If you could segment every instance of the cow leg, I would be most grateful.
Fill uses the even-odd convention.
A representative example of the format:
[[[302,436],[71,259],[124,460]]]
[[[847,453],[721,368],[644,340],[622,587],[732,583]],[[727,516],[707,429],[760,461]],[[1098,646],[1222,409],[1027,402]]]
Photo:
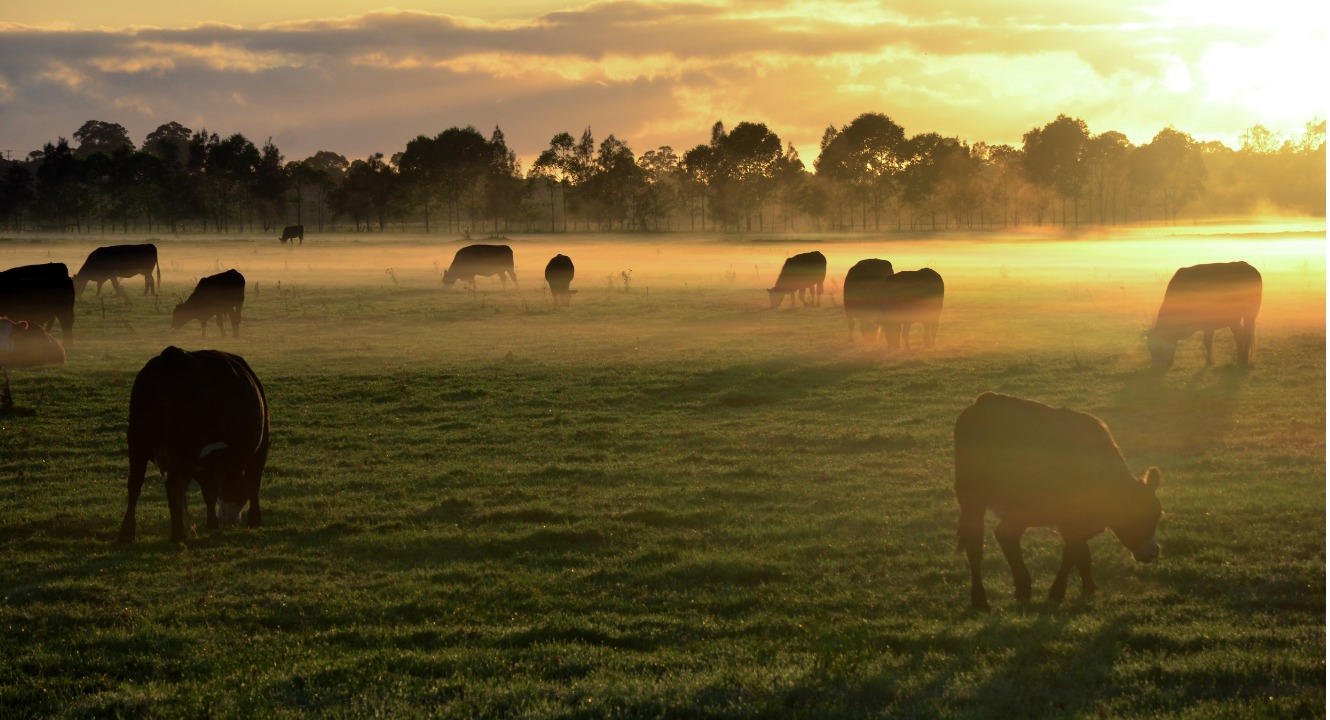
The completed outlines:
[[[995,529],[995,535],[1013,574],[1016,601],[1027,602],[1031,595],[1031,577],[1027,567],[1024,562],[1020,546],[1020,539],[1026,527],[1005,521],[1001,521]]]
[[[141,492],[148,461],[147,457],[137,458],[131,457],[130,467],[127,482],[127,508],[122,523],[119,535],[119,543],[128,544],[133,542],[136,532],[136,505]]]
[[[233,308],[231,314],[231,318],[233,334],[233,337],[238,338],[239,334],[239,325],[241,321],[241,314],[242,308],[238,305]]]
[[[911,350],[910,341],[910,332],[912,323],[909,320],[901,323],[901,342],[903,350]]]
[[[515,289],[520,289],[517,278],[514,271],[507,271],[512,280],[514,284]]]
[[[1068,537],[1064,531],[1064,545],[1061,561],[1057,575],[1049,591],[1049,600],[1056,602],[1061,602],[1065,596],[1066,583],[1071,570],[1074,566],[1081,570],[1083,585],[1089,572],[1089,553],[1088,538]],[[1089,583],[1093,588],[1093,581]]]
[[[1237,361],[1239,365],[1246,365],[1250,364],[1251,349],[1254,332],[1250,329],[1253,321],[1251,318],[1241,318],[1238,323],[1230,327],[1235,339],[1237,355]]]
[[[1208,367],[1212,365],[1212,349],[1214,330],[1212,329],[1207,329],[1203,331],[1202,339],[1205,351],[1206,365]]]
[[[166,483],[166,488],[171,527],[170,540],[174,543],[184,542],[186,538],[184,520],[187,513],[186,491],[189,480],[188,475],[182,476],[177,472],[168,472]]]
[[[205,529],[210,530],[216,530],[219,526],[218,518],[216,512],[216,505],[218,497],[218,488],[221,482],[220,473],[209,476],[199,476],[199,483],[206,508],[206,516]]]
[[[985,508],[981,506],[977,508],[962,506],[958,526],[959,543],[965,552],[971,576],[971,605],[973,609],[987,611],[989,607],[982,581],[983,532]]]
[[[226,338],[226,335],[224,321],[226,313],[224,312],[218,312],[215,318],[222,339]]]
[[[110,280],[113,290],[117,296],[125,300],[125,303],[129,301],[128,297],[121,285],[118,277],[111,277]]]
[[[1097,585],[1093,582],[1091,571],[1091,557],[1088,542],[1083,542],[1081,545],[1082,550],[1077,562],[1077,567],[1081,576],[1082,586],[1082,594],[1088,596],[1094,594],[1097,589]]]
[[[926,323],[923,325],[924,329],[924,348],[930,348],[934,347],[937,328],[937,323]]]
[[[820,307],[821,303],[820,301],[823,293],[823,284],[819,282],[816,286],[816,292],[815,305]]]

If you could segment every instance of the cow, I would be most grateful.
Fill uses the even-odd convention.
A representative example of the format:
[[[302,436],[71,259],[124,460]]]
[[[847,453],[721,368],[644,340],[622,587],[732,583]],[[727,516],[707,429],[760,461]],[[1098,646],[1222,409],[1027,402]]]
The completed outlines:
[[[234,336],[238,338],[238,329],[241,318],[241,310],[244,302],[245,282],[244,275],[233,269],[200,279],[192,294],[186,300],[175,307],[172,314],[171,329],[179,329],[192,320],[198,320],[202,328],[202,337],[206,338],[207,321],[214,317],[223,338],[227,337],[223,318],[230,317]]]
[[[1151,356],[1151,368],[1157,371],[1166,371],[1172,366],[1178,341],[1201,331],[1207,366],[1212,365],[1212,345],[1215,329],[1228,327],[1235,338],[1238,366],[1250,365],[1255,333],[1255,321],[1262,302],[1262,277],[1259,271],[1245,262],[1229,262],[1197,265],[1178,269],[1169,282],[1154,327],[1146,331],[1147,346]]]
[[[64,364],[66,360],[65,351],[59,342],[38,325],[33,325],[26,321],[13,321],[6,317],[0,317],[0,374],[3,378],[3,384],[0,388],[0,409],[9,410],[14,407],[11,393],[9,373],[9,368],[24,368],[50,364]]]
[[[1091,576],[1089,540],[1109,527],[1140,563],[1151,563],[1161,553],[1155,534],[1162,510],[1156,494],[1162,478],[1159,469],[1150,466],[1140,481],[1133,476],[1105,423],[1091,415],[1014,397],[985,392],[959,415],[955,425],[955,496],[960,507],[958,543],[967,556],[971,577],[971,606],[981,611],[989,608],[981,578],[985,514],[990,508],[999,519],[994,533],[1013,573],[1016,600],[1023,602],[1031,597],[1031,577],[1021,555],[1020,537],[1028,527],[1056,526],[1064,541],[1060,567],[1049,591],[1049,600],[1062,601],[1069,573],[1074,566],[1080,573],[1083,594],[1092,594],[1096,588]]]
[[[853,344],[856,321],[865,340],[876,341],[879,330],[878,323],[886,290],[886,281],[894,272],[890,261],[871,258],[858,261],[846,274],[842,290],[850,340]]]
[[[906,350],[910,349],[909,336],[910,326],[914,323],[921,323],[924,334],[924,347],[929,348],[934,345],[944,297],[944,284],[940,275],[929,267],[918,270],[896,272],[886,279],[880,319],[883,331],[886,336],[888,350],[897,350],[902,344]]]
[[[444,273],[442,283],[445,288],[450,288],[459,280],[474,287],[476,276],[490,276],[497,275],[506,289],[506,281],[510,276],[517,288],[513,251],[506,245],[493,245],[477,244],[462,247],[456,253],[449,268]]]
[[[824,255],[816,250],[795,255],[786,259],[774,286],[768,290],[771,309],[777,309],[783,302],[785,297],[789,295],[793,307],[795,294],[804,305],[819,305],[826,273],[826,260]],[[812,302],[804,298],[806,290]]]
[[[24,320],[44,327],[48,332],[52,330],[56,320],[60,320],[63,342],[66,348],[72,347],[72,334],[74,319],[75,296],[73,282],[69,275],[67,266],[62,263],[47,263],[35,265],[20,266],[0,272],[0,315],[4,315],[15,321]]]
[[[545,269],[545,278],[549,286],[555,305],[567,307],[570,303],[571,295],[579,291],[568,289],[574,275],[574,265],[570,258],[562,254],[556,254],[548,263]]]
[[[304,232],[303,225],[292,225],[285,226],[279,239],[283,245],[289,240],[298,240],[303,247],[303,238]]]
[[[170,516],[170,540],[178,543],[185,539],[186,490],[191,480],[199,483],[207,508],[206,529],[236,522],[243,507],[248,504],[247,526],[254,528],[261,524],[259,497],[260,478],[269,452],[269,412],[262,384],[243,357],[216,350],[185,351],[172,345],[148,361],[136,376],[131,392],[127,438],[129,461],[126,510],[118,538],[125,545],[135,540],[135,510],[150,459],[164,476]]]
[[[0,368],[23,368],[51,364],[63,364],[67,361],[63,345],[39,326],[25,321],[13,321],[6,317],[0,317]]]
[[[160,282],[160,268],[156,246],[150,244],[122,245],[99,247],[91,252],[80,269],[73,277],[75,295],[81,297],[89,282],[97,282],[97,296],[101,295],[104,283],[110,280],[115,294],[128,299],[119,282],[120,278],[128,278],[142,274],[145,279],[144,295],[157,293]],[[153,278],[154,267],[156,271],[156,283]]]

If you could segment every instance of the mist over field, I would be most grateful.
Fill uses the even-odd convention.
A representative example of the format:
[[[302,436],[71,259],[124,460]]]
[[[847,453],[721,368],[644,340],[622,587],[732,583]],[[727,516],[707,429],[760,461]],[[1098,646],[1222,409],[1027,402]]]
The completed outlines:
[[[0,236],[0,268],[61,261],[74,273],[94,246],[149,241],[158,245],[163,292],[144,298],[142,277],[123,280],[128,303],[91,284],[80,299],[67,365],[10,371],[16,411],[0,415],[0,707],[42,716],[319,715],[666,717],[1314,716],[1325,704],[1325,221],[1273,219],[1223,224],[1062,232],[745,235],[559,234],[464,240],[447,235],[307,233],[303,245],[281,245],[274,236]],[[952,430],[958,412],[987,390],[1093,413],[1107,423],[1136,476],[1152,465],[1163,470],[1160,560],[1140,566],[1109,532],[1092,540],[1098,595],[1045,602],[1063,542],[1051,529],[1025,533],[1036,600],[1018,604],[990,520],[984,573],[993,612],[968,612],[968,570],[956,549]],[[130,385],[141,366],[168,345],[240,353],[266,385],[274,440],[263,482],[263,528],[204,530],[198,488],[189,497],[194,526],[183,546],[168,543],[165,492],[150,468],[132,547],[114,543],[125,504],[125,431]],[[1180,342],[1173,370],[1151,374],[1144,338],[1178,267],[1237,260],[1250,262],[1265,278],[1251,370],[1235,366],[1233,335],[1219,330],[1208,369],[1199,334]],[[947,284],[937,346],[892,353],[848,336],[840,286],[850,265],[869,256],[890,260],[897,270],[933,267]],[[232,268],[248,279],[240,338],[169,329],[170,310],[202,277]],[[816,249],[829,267],[821,305],[768,308],[768,293],[786,257]],[[519,287],[479,276],[474,291],[440,284],[454,253],[469,242],[511,245]],[[571,306],[555,309],[541,272],[557,252],[576,263]]]

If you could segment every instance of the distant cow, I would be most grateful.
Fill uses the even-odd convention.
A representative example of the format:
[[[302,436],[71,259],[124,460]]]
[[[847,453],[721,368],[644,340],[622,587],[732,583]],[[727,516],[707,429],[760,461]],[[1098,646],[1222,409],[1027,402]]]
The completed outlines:
[[[826,258],[818,250],[795,255],[787,259],[783,265],[774,287],[768,289],[771,309],[776,309],[782,304],[785,297],[789,295],[793,307],[795,294],[806,305],[819,305],[826,273]],[[812,303],[803,296],[806,290]]]
[[[0,388],[0,409],[13,409],[13,403],[10,386],[9,368],[24,368],[50,364],[62,364],[67,360],[64,350],[59,342],[39,326],[23,321],[13,321],[5,317],[0,317],[0,374],[3,378],[3,384]]]
[[[200,279],[195,289],[188,299],[174,307],[171,324],[171,329],[179,329],[192,320],[198,320],[202,328],[202,336],[206,338],[207,321],[214,317],[223,338],[226,337],[224,317],[230,318],[234,336],[237,338],[245,292],[245,278],[237,271],[233,269]]]
[[[510,276],[517,288],[513,251],[506,245],[488,245],[478,244],[462,247],[457,251],[449,268],[445,271],[442,281],[445,288],[450,288],[459,280],[474,287],[475,276],[490,276],[497,275],[506,289],[506,281]]]
[[[118,280],[143,274],[145,281],[144,294],[156,294],[160,281],[160,267],[158,260],[157,248],[152,244],[137,244],[100,247],[91,252],[80,269],[73,277],[76,296],[81,296],[89,282],[97,282],[97,296],[101,295],[104,282],[110,281],[115,293],[122,297],[127,297]],[[156,271],[156,284],[153,278],[154,267]]]
[[[191,479],[199,484],[207,507],[206,528],[236,521],[243,506],[248,503],[248,527],[260,526],[259,487],[269,448],[269,414],[263,387],[249,365],[239,356],[215,350],[185,351],[173,346],[148,361],[136,377],[131,393],[127,439],[129,459],[128,502],[118,538],[121,543],[132,543],[136,532],[135,510],[150,459],[164,475],[170,516],[172,543],[185,540],[186,489]],[[220,513],[214,509],[220,497]]]
[[[878,324],[886,289],[887,279],[894,273],[890,261],[872,258],[858,261],[846,274],[842,290],[850,341],[854,342],[854,333],[856,321],[864,339],[875,341],[877,337],[879,328]]]
[[[280,242],[284,244],[289,240],[298,240],[303,247],[303,236],[304,234],[303,225],[292,225],[285,226],[279,239]]]
[[[576,293],[576,290],[570,290],[569,286],[574,276],[574,265],[570,258],[562,254],[558,254],[550,260],[545,269],[545,278],[549,286],[556,306],[569,306],[571,295]]]
[[[1159,310],[1155,327],[1146,332],[1147,345],[1151,355],[1151,367],[1157,370],[1167,370],[1172,365],[1178,341],[1202,330],[1207,366],[1212,365],[1212,343],[1215,330],[1227,326],[1235,337],[1238,364],[1245,366],[1250,363],[1255,333],[1255,321],[1262,302],[1262,277],[1258,270],[1243,261],[1197,265],[1178,269],[1168,284],[1163,302]]]
[[[75,296],[73,282],[69,276],[67,266],[62,263],[48,263],[16,267],[0,272],[0,315],[4,315],[15,321],[24,320],[44,327],[48,332],[52,330],[56,319],[60,321],[64,345],[72,348]]]
[[[62,345],[38,325],[32,324],[26,321],[13,321],[6,317],[0,317],[0,368],[22,368],[50,364],[65,364],[66,355]]]
[[[1089,539],[1109,527],[1140,562],[1151,563],[1161,551],[1154,534],[1162,511],[1156,493],[1162,477],[1158,469],[1151,466],[1140,481],[1133,476],[1105,423],[1090,415],[999,394],[985,393],[961,413],[955,425],[955,495],[960,507],[957,538],[967,556],[971,577],[971,605],[978,610],[989,608],[980,575],[986,510],[991,509],[999,520],[994,533],[1013,572],[1016,600],[1029,600],[1032,580],[1021,556],[1020,539],[1027,527],[1056,526],[1064,541],[1060,568],[1048,594],[1051,601],[1062,601],[1070,569],[1077,568],[1085,595],[1097,589],[1091,577]]]
[[[928,348],[934,345],[944,297],[944,284],[940,275],[929,267],[918,270],[897,272],[886,279],[886,288],[882,303],[881,322],[889,350],[895,350],[903,344],[905,349],[910,349],[909,336],[910,326],[914,323],[921,323],[924,334],[924,347]]]

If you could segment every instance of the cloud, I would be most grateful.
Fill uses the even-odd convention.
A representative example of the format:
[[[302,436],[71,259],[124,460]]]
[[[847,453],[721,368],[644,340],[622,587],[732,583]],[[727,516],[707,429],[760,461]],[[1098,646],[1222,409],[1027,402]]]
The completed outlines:
[[[351,157],[397,152],[413,137],[468,123],[487,133],[499,124],[518,155],[530,159],[557,133],[592,126],[598,140],[611,132],[640,153],[664,144],[681,151],[708,140],[712,122],[760,121],[797,146],[810,166],[824,127],[845,124],[863,112],[885,112],[913,134],[933,131],[973,141],[1016,143],[1025,131],[1065,113],[1085,119],[1093,131],[1119,130],[1141,143],[1168,124],[1197,135],[1232,139],[1252,123],[1298,126],[1325,107],[1324,89],[1307,98],[1271,97],[1288,87],[1244,71],[1238,90],[1225,90],[1224,58],[1240,57],[1247,68],[1300,59],[1270,50],[1276,29],[1207,24],[1155,10],[1153,2],[1094,3],[897,0],[891,3],[765,0],[725,3],[622,0],[496,23],[420,12],[389,12],[248,27],[209,23],[187,28],[136,27],[102,30],[45,30],[0,23],[0,122],[11,145],[34,149],[92,118],[122,123],[136,140],[169,120],[261,142],[270,136],[291,160],[329,149]],[[1321,43],[1298,46],[1307,67],[1325,58]],[[1263,98],[1262,108],[1241,103],[1238,96]]]

